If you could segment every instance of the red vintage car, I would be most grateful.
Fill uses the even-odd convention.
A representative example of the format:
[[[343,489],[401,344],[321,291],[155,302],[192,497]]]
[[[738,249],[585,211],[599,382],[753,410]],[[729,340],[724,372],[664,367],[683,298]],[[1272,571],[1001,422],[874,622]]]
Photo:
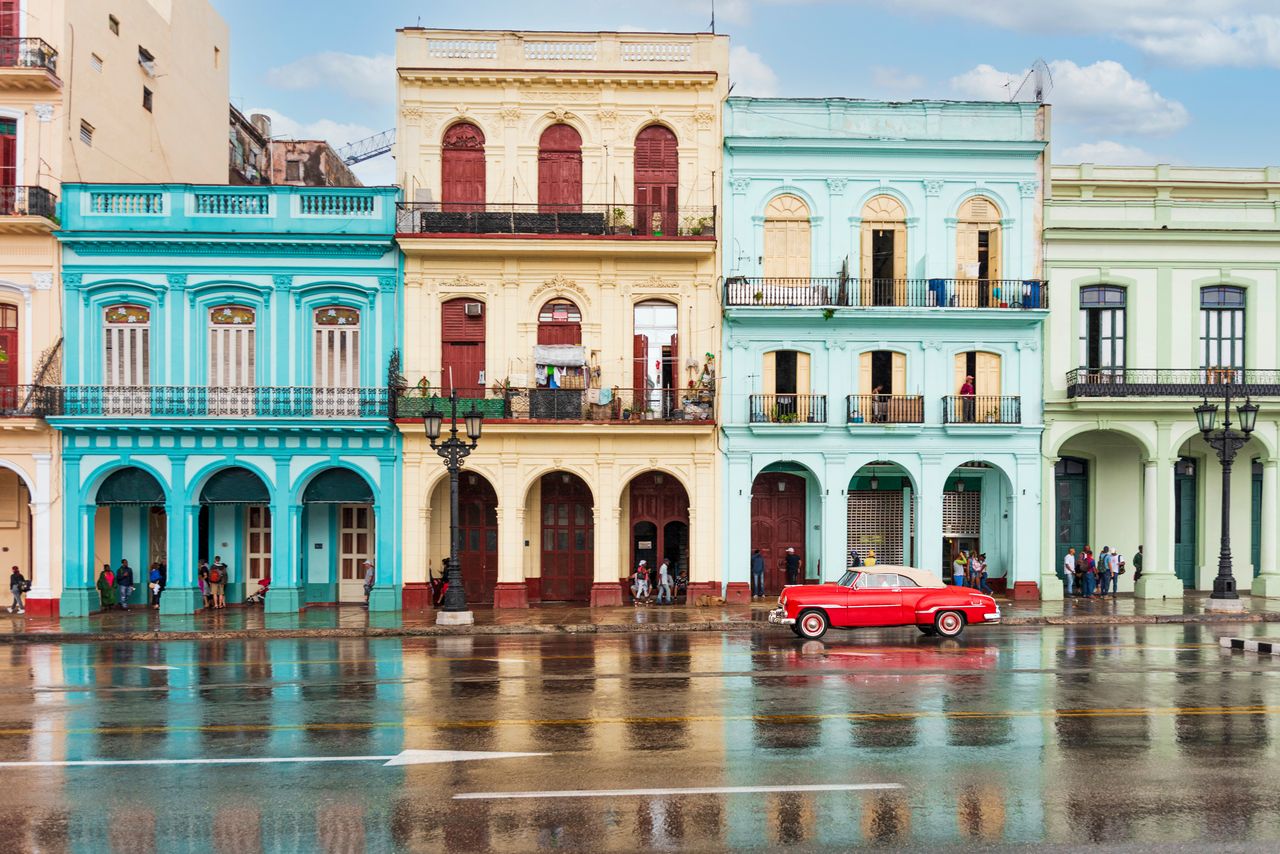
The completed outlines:
[[[968,623],[991,623],[1000,621],[1000,610],[992,597],[969,588],[949,586],[931,573],[909,567],[878,565],[874,567],[847,570],[837,582],[814,585],[786,586],[779,597],[778,608],[769,613],[769,622],[790,626],[795,634],[806,639],[820,639],[830,627],[842,628],[885,627],[916,625],[923,634],[957,637]]]

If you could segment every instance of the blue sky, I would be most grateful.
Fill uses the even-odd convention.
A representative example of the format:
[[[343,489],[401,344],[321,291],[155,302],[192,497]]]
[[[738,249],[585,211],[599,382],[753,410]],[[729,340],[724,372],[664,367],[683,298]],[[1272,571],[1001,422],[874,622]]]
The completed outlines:
[[[716,0],[716,30],[731,35],[734,94],[892,98],[1006,98],[1007,82],[1019,79],[1037,57],[1049,63],[1055,83],[1048,99],[1054,106],[1053,157],[1058,162],[1178,163],[1200,165],[1265,165],[1280,162],[1275,140],[1280,129],[1280,0],[763,0]],[[394,29],[404,26],[598,30],[705,30],[710,22],[712,0],[648,0],[642,3],[603,3],[598,0],[468,0],[367,0],[362,4],[329,0],[211,0],[232,28],[232,101],[243,110],[270,110],[279,133],[321,136],[338,144],[394,126]],[[361,173],[367,182],[388,182],[393,174],[389,157],[362,166]]]

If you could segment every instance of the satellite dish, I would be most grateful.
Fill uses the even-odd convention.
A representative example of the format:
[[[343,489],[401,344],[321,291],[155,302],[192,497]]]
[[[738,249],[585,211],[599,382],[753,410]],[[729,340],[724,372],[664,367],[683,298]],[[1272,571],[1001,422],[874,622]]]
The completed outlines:
[[[1047,95],[1052,90],[1053,84],[1051,71],[1043,59],[1036,59],[1010,100],[1014,102],[1025,102],[1044,103]]]

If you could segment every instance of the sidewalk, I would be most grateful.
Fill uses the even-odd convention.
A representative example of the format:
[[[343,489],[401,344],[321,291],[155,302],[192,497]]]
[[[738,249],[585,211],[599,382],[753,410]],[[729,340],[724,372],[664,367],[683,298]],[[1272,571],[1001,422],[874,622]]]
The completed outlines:
[[[705,608],[683,606],[589,608],[571,604],[541,604],[525,610],[475,609],[475,626],[437,627],[433,611],[369,614],[360,606],[314,607],[297,614],[267,615],[259,608],[231,607],[223,611],[161,617],[154,610],[115,611],[74,620],[11,615],[0,609],[0,643],[44,643],[268,638],[279,637],[409,637],[449,635],[547,634],[781,630],[766,623],[771,603]],[[1194,593],[1180,600],[1146,601],[1127,595],[1117,599],[1036,603],[1000,600],[1004,626],[1123,625],[1158,623],[1207,623],[1280,622],[1280,599],[1253,599],[1245,594],[1243,614],[1206,614],[1203,607],[1208,594]]]

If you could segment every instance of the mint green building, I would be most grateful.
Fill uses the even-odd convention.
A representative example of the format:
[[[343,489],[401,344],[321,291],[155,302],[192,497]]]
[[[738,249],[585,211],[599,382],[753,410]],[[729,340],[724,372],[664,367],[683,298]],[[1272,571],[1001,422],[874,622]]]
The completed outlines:
[[[1231,383],[1234,409],[1248,394],[1262,408],[1253,437],[1236,458],[1232,471],[1230,535],[1239,590],[1280,597],[1280,573],[1276,550],[1280,385],[1277,302],[1280,272],[1280,168],[1253,169],[1085,166],[1054,166],[1045,215],[1046,274],[1055,298],[1046,328],[1042,486],[1043,545],[1041,595],[1062,596],[1061,561],[1068,547],[1118,548],[1129,559],[1144,546],[1144,578],[1135,586],[1138,597],[1157,598],[1213,588],[1221,531],[1222,470],[1215,454],[1199,435],[1193,408],[1206,397],[1220,402]],[[1120,592],[1134,590],[1132,570],[1121,579]]]

